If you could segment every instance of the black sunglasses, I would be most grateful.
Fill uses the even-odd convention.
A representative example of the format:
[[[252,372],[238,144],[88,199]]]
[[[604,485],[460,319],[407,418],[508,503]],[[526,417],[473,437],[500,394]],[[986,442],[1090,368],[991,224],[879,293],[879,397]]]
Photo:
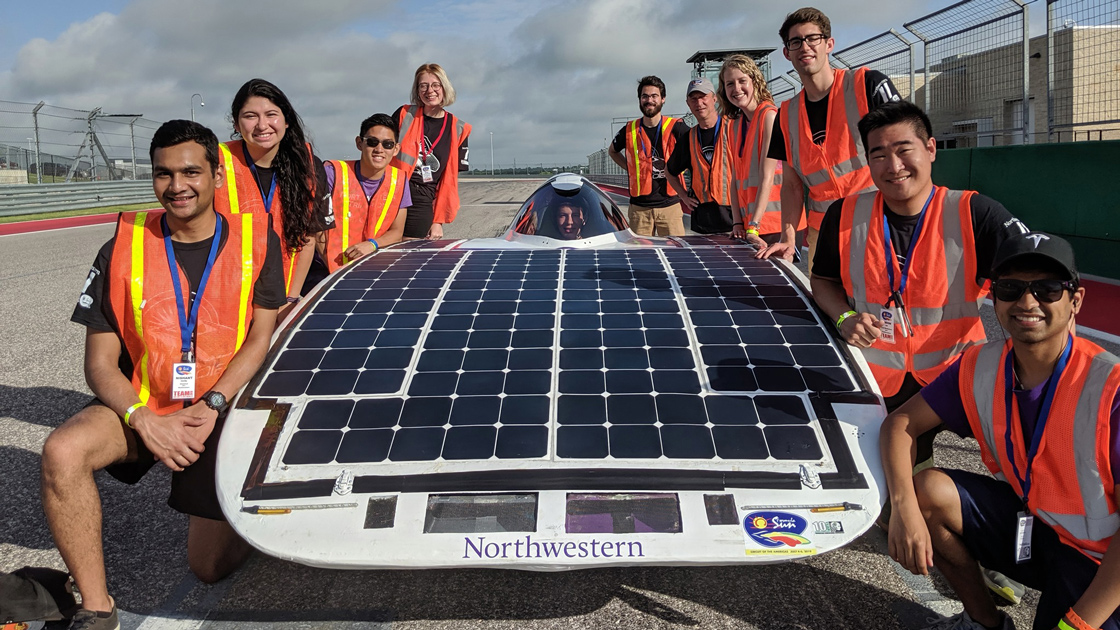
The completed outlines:
[[[383,140],[373,137],[362,137],[362,139],[368,148],[375,148],[380,144],[385,150],[392,150],[397,145],[396,141],[387,139]]]
[[[1037,280],[1028,282],[1014,279],[1002,279],[991,282],[992,295],[997,299],[1006,302],[1014,302],[1019,300],[1025,291],[1029,290],[1033,296],[1041,302],[1050,303],[1060,300],[1065,291],[1075,291],[1078,287],[1076,282],[1051,279]]]

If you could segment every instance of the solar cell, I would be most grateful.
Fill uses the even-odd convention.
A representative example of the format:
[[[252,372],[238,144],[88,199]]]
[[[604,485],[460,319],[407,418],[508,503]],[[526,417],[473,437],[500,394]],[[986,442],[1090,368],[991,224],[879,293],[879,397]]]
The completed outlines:
[[[754,260],[752,251],[719,236],[682,238],[694,248],[542,251],[387,249],[358,263],[334,284],[293,329],[256,395],[308,402],[294,413],[294,432],[281,459],[285,465],[546,458],[583,459],[817,460],[825,457],[807,400],[813,393],[857,390],[838,352],[803,296],[770,262]]]

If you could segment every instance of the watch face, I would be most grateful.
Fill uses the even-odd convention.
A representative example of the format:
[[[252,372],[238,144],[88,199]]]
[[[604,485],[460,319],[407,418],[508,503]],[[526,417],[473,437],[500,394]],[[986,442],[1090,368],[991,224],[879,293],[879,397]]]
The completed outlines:
[[[212,391],[207,394],[204,398],[207,405],[216,410],[221,411],[227,406],[226,398],[220,392]]]

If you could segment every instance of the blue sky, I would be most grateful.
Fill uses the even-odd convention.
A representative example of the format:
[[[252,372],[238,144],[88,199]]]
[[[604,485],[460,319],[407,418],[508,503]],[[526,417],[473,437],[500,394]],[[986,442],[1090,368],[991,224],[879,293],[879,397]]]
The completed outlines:
[[[223,138],[229,136],[228,107],[234,93],[243,82],[257,75],[275,82],[289,95],[311,132],[318,153],[327,158],[352,157],[358,122],[376,111],[390,112],[406,100],[414,68],[432,60],[445,66],[460,97],[450,109],[473,126],[474,166],[489,166],[489,133],[493,131],[497,163],[577,163],[602,146],[612,118],[638,115],[634,87],[639,76],[658,73],[670,87],[665,112],[685,112],[683,90],[691,68],[684,60],[696,50],[778,45],[777,29],[785,14],[800,4],[721,0],[497,0],[461,2],[446,0],[334,0],[328,3],[297,0],[106,0],[100,2],[3,0],[0,27],[0,100],[46,103],[79,109],[103,108],[107,112],[141,112],[154,121],[189,117],[190,94],[200,92],[208,103],[195,114]],[[949,0],[820,0],[816,5],[831,15],[838,49],[948,5]],[[1040,18],[1044,4],[1035,2],[1031,11]],[[775,54],[777,71],[789,65]]]

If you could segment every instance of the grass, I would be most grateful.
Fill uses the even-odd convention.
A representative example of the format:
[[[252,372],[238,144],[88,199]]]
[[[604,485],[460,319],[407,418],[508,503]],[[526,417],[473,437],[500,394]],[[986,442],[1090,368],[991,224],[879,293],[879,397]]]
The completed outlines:
[[[158,204],[154,202],[149,203],[121,205],[74,210],[39,213],[23,215],[0,217],[0,224],[46,219],[62,218],[122,212],[158,208]]]

